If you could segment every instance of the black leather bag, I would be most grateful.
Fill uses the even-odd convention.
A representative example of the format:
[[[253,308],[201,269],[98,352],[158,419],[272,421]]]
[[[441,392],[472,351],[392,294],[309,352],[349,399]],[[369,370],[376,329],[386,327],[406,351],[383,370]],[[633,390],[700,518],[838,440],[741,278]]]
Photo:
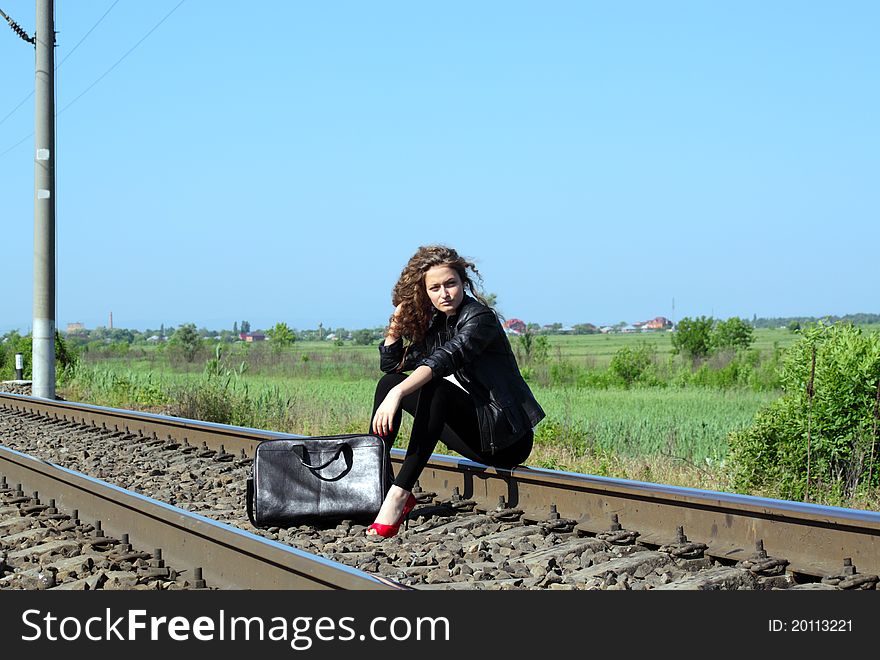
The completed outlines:
[[[349,435],[270,440],[263,441],[256,447],[252,468],[252,475],[247,484],[247,507],[249,519],[255,527],[277,526],[282,527],[315,522],[347,519],[359,522],[373,521],[386,494],[390,469],[383,441],[378,435]]]

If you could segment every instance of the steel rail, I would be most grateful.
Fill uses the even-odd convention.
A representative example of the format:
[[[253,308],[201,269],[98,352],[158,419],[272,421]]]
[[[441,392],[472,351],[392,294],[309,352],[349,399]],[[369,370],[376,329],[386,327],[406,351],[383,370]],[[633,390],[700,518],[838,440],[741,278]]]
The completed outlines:
[[[759,540],[768,555],[788,559],[788,572],[816,577],[838,576],[849,558],[861,574],[880,574],[880,513],[620,479],[525,467],[509,470],[490,468],[467,460],[435,455],[420,477],[420,486],[429,490],[458,488],[463,499],[472,499],[489,508],[503,496],[509,506],[522,509],[526,519],[545,520],[553,509],[560,517],[574,520],[578,531],[591,534],[610,531],[615,522],[624,529],[638,532],[639,543],[658,546],[675,542],[677,528],[681,526],[689,541],[705,543],[707,555],[729,563],[751,558],[756,554]]]
[[[689,541],[707,544],[706,554],[729,563],[754,557],[759,541],[769,555],[789,560],[788,571],[814,577],[838,576],[848,558],[862,574],[880,574],[880,513],[589,475],[525,467],[509,470],[492,468],[464,459],[435,454],[419,478],[422,489],[446,494],[457,488],[462,498],[476,501],[476,509],[491,510],[503,499],[508,506],[522,509],[526,519],[541,520],[552,513],[576,521],[578,531],[593,534],[610,530],[615,521],[625,529],[638,532],[640,543],[661,545],[674,542],[677,529],[681,526]],[[153,414],[58,401],[0,393],[0,405],[76,422],[178,441],[205,443],[208,447],[253,455],[254,447],[264,440],[295,435],[215,424]],[[404,452],[392,449],[392,461],[402,462]]]
[[[0,472],[10,483],[20,483],[25,491],[37,491],[42,498],[53,497],[60,509],[78,511],[81,519],[86,515],[101,521],[101,528],[113,536],[128,534],[133,547],[160,548],[165,561],[174,566],[194,568],[199,567],[209,587],[244,590],[292,589],[351,590],[406,589],[402,585],[253,534],[33,457],[0,445]]]

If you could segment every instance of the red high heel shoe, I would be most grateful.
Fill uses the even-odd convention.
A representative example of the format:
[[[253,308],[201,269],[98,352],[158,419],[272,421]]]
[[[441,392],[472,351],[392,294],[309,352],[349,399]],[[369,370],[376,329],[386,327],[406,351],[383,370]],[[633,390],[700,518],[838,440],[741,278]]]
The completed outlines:
[[[395,524],[387,525],[386,524],[374,523],[367,528],[367,532],[372,529],[376,534],[371,534],[367,533],[367,536],[378,536],[384,538],[391,538],[397,534],[401,525],[417,503],[416,499],[411,493],[405,503],[400,516]]]

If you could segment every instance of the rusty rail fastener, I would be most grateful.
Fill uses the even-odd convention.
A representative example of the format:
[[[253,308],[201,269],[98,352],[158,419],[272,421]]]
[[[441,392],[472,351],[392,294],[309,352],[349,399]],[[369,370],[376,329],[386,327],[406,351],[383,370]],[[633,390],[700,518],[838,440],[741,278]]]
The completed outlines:
[[[756,552],[749,558],[737,562],[736,566],[747,569],[754,574],[769,577],[780,575],[784,573],[789,561],[783,558],[771,557],[764,548],[763,539],[758,539],[756,543]]]
[[[548,532],[558,532],[562,533],[571,532],[576,525],[576,521],[571,519],[562,518],[558,512],[557,504],[551,504],[549,513],[545,520],[539,522],[539,526],[544,530]]]
[[[595,536],[614,545],[632,545],[640,534],[638,531],[625,530],[619,522],[618,514],[612,514],[611,518],[612,522],[608,531],[599,533]]]
[[[508,506],[503,495],[499,497],[498,504],[494,510],[488,512],[489,517],[495,521],[504,522],[513,522],[518,520],[524,513],[522,509],[512,508]]]
[[[699,559],[704,557],[704,551],[708,548],[708,544],[690,542],[685,534],[682,526],[677,526],[677,532],[676,541],[672,543],[660,546],[658,551],[667,553],[676,558],[681,559]]]
[[[850,557],[844,559],[843,569],[839,575],[822,578],[821,582],[827,584],[834,585],[841,589],[851,590],[855,589],[864,590],[875,590],[878,582],[878,575],[870,574],[865,575],[858,573]]]

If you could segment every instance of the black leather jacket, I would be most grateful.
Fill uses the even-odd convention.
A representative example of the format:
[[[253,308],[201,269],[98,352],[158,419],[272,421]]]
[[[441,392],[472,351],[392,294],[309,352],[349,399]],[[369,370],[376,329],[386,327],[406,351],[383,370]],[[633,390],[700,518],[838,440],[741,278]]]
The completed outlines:
[[[380,369],[386,373],[408,371],[422,365],[430,367],[435,378],[453,374],[475,400],[480,429],[482,450],[491,454],[512,444],[541,421],[546,415],[522,377],[508,339],[494,311],[466,294],[454,316],[449,317],[438,311],[435,315],[423,341],[412,345],[405,351],[400,340],[389,346],[380,343]]]

